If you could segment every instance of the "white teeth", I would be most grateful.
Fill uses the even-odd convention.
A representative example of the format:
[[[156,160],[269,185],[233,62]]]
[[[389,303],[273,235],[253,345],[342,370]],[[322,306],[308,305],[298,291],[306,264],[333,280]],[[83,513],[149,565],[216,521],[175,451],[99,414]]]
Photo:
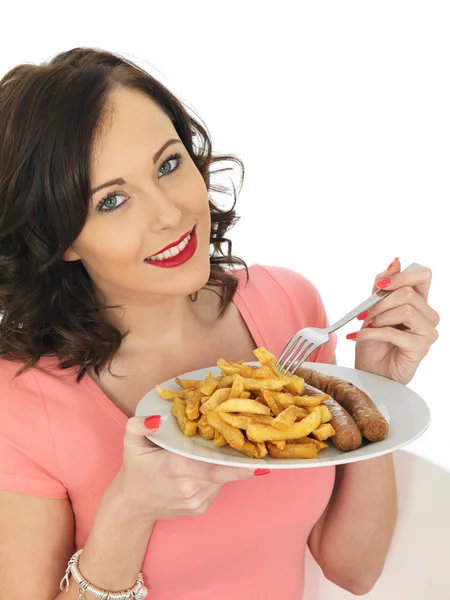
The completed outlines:
[[[191,238],[191,233],[179,244],[163,252],[153,256],[146,260],[154,261],[163,260],[173,257],[177,255],[184,250]]]

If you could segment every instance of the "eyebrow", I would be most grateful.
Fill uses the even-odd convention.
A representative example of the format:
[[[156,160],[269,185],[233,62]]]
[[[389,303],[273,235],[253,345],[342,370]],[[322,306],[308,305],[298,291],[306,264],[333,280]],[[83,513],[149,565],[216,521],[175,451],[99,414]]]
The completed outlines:
[[[123,185],[127,182],[122,178],[117,178],[106,182],[98,186],[91,190],[90,195],[92,196],[101,189],[109,187],[113,185]],[[170,139],[154,154],[153,159],[153,163],[156,163],[166,149],[171,145],[177,143],[182,143],[180,139]]]

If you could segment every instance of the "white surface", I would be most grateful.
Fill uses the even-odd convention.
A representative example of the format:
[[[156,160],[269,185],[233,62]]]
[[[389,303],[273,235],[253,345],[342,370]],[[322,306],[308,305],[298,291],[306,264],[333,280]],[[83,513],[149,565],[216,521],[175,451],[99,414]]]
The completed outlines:
[[[416,394],[407,388],[391,380],[368,373],[334,365],[304,363],[327,375],[336,376],[351,382],[369,395],[389,422],[389,434],[385,439],[376,443],[365,444],[356,450],[349,452],[342,452],[332,445],[318,454],[316,459],[278,459],[268,456],[262,459],[251,459],[229,447],[217,448],[211,440],[205,440],[198,435],[186,438],[181,432],[175,418],[171,414],[172,403],[161,398],[155,388],[148,392],[140,401],[136,410],[136,416],[147,416],[153,414],[160,414],[162,418],[161,427],[149,439],[168,450],[196,460],[218,464],[253,468],[257,466],[278,469],[306,468],[335,465],[364,460],[392,452],[408,444],[422,434],[429,425],[429,410],[425,402]],[[214,376],[220,375],[221,371],[217,366],[180,375],[184,379],[203,380],[209,371]],[[173,378],[160,385],[164,388],[175,390],[181,390]]]
[[[450,525],[450,513],[448,509],[450,494],[450,472],[422,458],[410,453],[402,451],[395,454],[395,460],[398,488],[399,520],[383,574],[371,592],[363,597],[369,600],[449,600],[450,590],[448,580]],[[307,557],[305,600],[352,600],[355,596],[337,587],[325,579],[309,553]]]

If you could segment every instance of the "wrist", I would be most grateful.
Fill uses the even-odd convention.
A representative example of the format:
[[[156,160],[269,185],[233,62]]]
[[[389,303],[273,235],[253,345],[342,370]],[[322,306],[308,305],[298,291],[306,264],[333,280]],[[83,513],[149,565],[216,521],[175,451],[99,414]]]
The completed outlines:
[[[131,526],[139,527],[143,532],[147,531],[150,536],[150,534],[157,519],[155,516],[147,511],[142,511],[135,501],[135,498],[125,489],[124,482],[124,476],[122,466],[105,493],[102,500],[101,505],[106,505],[113,514],[118,518],[126,522]]]

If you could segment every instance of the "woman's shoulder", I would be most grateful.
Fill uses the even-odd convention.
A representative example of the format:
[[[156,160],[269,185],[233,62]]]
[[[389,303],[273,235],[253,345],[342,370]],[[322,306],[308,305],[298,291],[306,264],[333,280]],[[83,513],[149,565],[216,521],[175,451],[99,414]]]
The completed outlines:
[[[313,283],[307,278],[294,270],[279,266],[268,266],[255,264],[248,267],[248,280],[244,269],[235,272],[239,282],[238,292],[242,297],[259,296],[259,301],[265,298],[272,304],[279,301],[282,306],[287,305],[296,312],[308,312],[312,309],[317,311],[318,305],[322,303],[319,292]]]
[[[0,432],[11,432],[16,431],[21,422],[24,427],[32,427],[31,438],[38,429],[46,430],[49,406],[53,402],[57,402],[59,398],[69,396],[76,382],[75,374],[70,369],[65,372],[59,369],[59,360],[55,357],[43,357],[33,366],[18,375],[18,371],[24,366],[24,362],[8,360],[4,358],[0,358]]]
[[[274,266],[265,266],[256,264],[249,267],[247,277],[245,269],[237,271],[238,287],[235,298],[235,302],[246,322],[255,340],[262,343],[276,355],[280,353],[289,339],[299,330],[306,327],[328,327],[328,319],[320,293],[315,286],[309,279],[297,272],[284,267]],[[335,335],[331,341],[311,356],[312,360],[323,362],[329,362],[333,356],[336,343]]]
[[[62,498],[68,495],[59,478],[59,474],[48,416],[48,407],[45,401],[46,384],[39,376],[40,367],[34,367],[15,377],[17,371],[24,365],[20,362],[0,359],[0,488],[18,492],[40,495],[55,498]]]

